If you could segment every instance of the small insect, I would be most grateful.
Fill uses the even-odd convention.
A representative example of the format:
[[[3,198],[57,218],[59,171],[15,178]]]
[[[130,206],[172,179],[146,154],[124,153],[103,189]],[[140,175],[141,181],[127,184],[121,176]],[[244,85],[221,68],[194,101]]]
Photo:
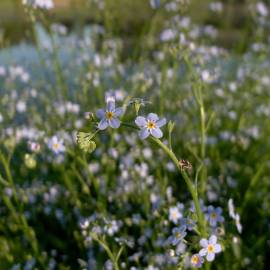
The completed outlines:
[[[179,161],[179,165],[182,171],[186,170],[191,171],[192,169],[192,165],[189,161],[182,159]]]

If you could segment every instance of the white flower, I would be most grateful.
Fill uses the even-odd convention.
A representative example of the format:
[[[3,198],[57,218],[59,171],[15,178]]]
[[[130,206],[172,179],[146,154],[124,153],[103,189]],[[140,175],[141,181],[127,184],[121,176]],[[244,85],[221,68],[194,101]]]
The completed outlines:
[[[177,34],[175,30],[171,29],[165,29],[160,35],[160,37],[161,41],[166,42],[166,41],[170,41],[174,39],[175,39],[176,35]]]
[[[233,218],[234,219],[236,215],[235,216],[235,212],[233,200],[231,197],[228,202],[229,214],[229,216]]]
[[[119,225],[118,222],[114,220],[110,221],[112,222],[107,222],[107,225],[106,223],[104,230],[105,228],[105,232],[109,235],[112,236],[119,231],[120,227],[120,223]]]
[[[238,214],[236,214],[235,219],[236,227],[239,233],[242,233],[242,226],[240,220],[240,215]]]
[[[145,269],[148,270],[157,270],[159,269],[153,266],[154,265],[150,265]]]
[[[268,10],[266,5],[262,2],[258,2],[256,5],[257,12],[262,16],[264,17],[268,16]]]
[[[0,67],[0,76],[5,76],[6,75],[6,71],[5,67],[1,66]]]
[[[16,105],[16,110],[20,113],[27,111],[26,110],[26,103],[24,101],[20,100],[19,100]]]
[[[183,217],[182,213],[180,211],[179,207],[177,206],[173,207],[172,206],[169,210],[169,220],[173,222],[175,224],[177,224],[179,220]]]
[[[206,256],[206,260],[210,262],[214,260],[215,258],[215,254],[216,254],[222,251],[221,245],[217,243],[217,237],[214,235],[213,235],[208,239],[210,240],[205,239],[201,239],[200,242],[200,244],[203,248],[200,250],[199,255],[202,256]]]
[[[242,231],[242,226],[240,220],[240,216],[237,212],[236,214],[233,201],[234,200],[230,198],[228,202],[229,214],[230,217],[235,220],[235,224],[238,231],[240,234]]]
[[[34,8],[48,9],[47,10],[54,8],[54,4],[53,0],[22,0],[22,2],[24,5],[28,5],[33,7]]]
[[[62,152],[65,152],[65,147],[63,143],[63,139],[59,139],[57,136],[53,136],[48,142],[48,146],[50,150],[51,149],[55,154],[58,154]]]

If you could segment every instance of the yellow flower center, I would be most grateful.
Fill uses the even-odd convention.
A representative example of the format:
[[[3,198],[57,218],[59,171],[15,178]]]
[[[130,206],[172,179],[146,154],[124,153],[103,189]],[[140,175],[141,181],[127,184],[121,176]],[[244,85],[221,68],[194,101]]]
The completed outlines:
[[[178,232],[175,234],[176,238],[180,238],[182,234],[179,232]]]
[[[148,121],[147,126],[148,129],[152,129],[156,128],[156,123],[152,121]]]
[[[54,143],[53,145],[53,149],[58,150],[59,148],[59,144],[58,143]]]
[[[211,216],[214,220],[215,219],[217,218],[217,214],[216,213],[212,213]]]
[[[207,250],[209,253],[213,253],[214,251],[214,246],[211,244],[209,244],[207,248]]]
[[[111,111],[107,112],[106,113],[106,117],[109,121],[110,120],[112,119],[114,115],[113,112],[109,112]]]
[[[178,213],[175,211],[172,212],[172,217],[173,219],[177,219],[178,217]]]
[[[194,264],[198,264],[199,262],[199,257],[195,255],[195,256],[192,257],[192,263]]]

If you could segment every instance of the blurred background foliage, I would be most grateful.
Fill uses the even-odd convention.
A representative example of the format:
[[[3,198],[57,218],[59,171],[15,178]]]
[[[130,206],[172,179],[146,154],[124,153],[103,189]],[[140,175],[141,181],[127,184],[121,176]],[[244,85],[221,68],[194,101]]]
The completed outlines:
[[[98,0],[96,4],[89,0],[55,0],[55,10],[50,12],[50,20],[52,24],[56,22],[64,24],[69,30],[81,32],[81,26],[90,23],[96,23],[105,26],[106,30],[114,36],[119,36],[125,39],[125,43],[133,45],[138,41],[138,34],[144,33],[154,17],[154,24],[153,35],[157,32],[164,21],[168,16],[165,11],[156,13],[150,6],[148,1],[142,0],[105,0],[106,9],[101,11],[98,7]],[[188,12],[193,22],[202,25],[211,25],[215,27],[220,31],[214,42],[218,45],[228,49],[232,49],[239,53],[244,53],[252,41],[254,43],[254,25],[252,22],[250,5],[256,1],[248,0],[223,0],[223,11],[219,13],[211,11],[208,7],[212,0],[191,0],[186,11],[184,0],[183,1],[183,13]],[[20,0],[0,0],[0,45],[5,46],[19,42],[23,40],[32,39],[29,30],[30,26]]]

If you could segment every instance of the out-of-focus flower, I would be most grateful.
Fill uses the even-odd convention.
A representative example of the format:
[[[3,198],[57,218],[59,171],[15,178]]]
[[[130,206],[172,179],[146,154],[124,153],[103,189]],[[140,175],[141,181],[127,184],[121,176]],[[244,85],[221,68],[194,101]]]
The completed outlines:
[[[179,244],[184,238],[187,234],[186,230],[186,226],[180,226],[182,227],[177,227],[173,228],[172,232],[172,236],[170,236],[168,240],[169,242],[170,243],[175,246]]]
[[[39,152],[41,147],[39,143],[35,142],[29,142],[29,147],[30,151],[35,152],[35,153]]]
[[[216,254],[222,251],[221,245],[217,243],[217,237],[214,235],[213,235],[208,239],[210,240],[205,239],[201,239],[200,242],[200,244],[203,248],[200,250],[199,255],[202,256],[206,256],[206,260],[210,262],[214,260],[215,258],[215,254]]]
[[[212,206],[208,206],[207,212],[206,214],[206,218],[208,221],[211,227],[216,227],[218,222],[224,222],[224,219],[222,215],[222,209],[219,207],[215,208]]]
[[[163,135],[163,133],[160,128],[166,124],[166,120],[165,118],[161,119],[155,114],[153,113],[149,113],[147,117],[138,116],[135,120],[136,125],[141,129],[139,133],[139,135],[141,139],[145,139],[150,135],[151,135],[156,138],[161,138]]]
[[[200,268],[202,265],[204,261],[203,257],[198,254],[193,254],[195,255],[192,255],[190,262],[192,266],[193,267]]]
[[[229,214],[231,218],[235,220],[236,227],[239,233],[242,233],[242,226],[240,220],[240,216],[239,214],[235,212],[235,208],[234,206],[233,199],[230,198],[228,202]]]
[[[266,5],[262,2],[258,2],[256,5],[256,9],[259,14],[260,15],[264,17],[268,16],[268,9]]]
[[[189,231],[192,231],[194,228],[196,224],[196,222],[192,219],[188,217],[189,218],[183,218],[180,220],[180,224],[186,226]]]
[[[169,220],[173,222],[175,224],[179,223],[178,222],[183,216],[181,212],[182,208],[182,205],[176,205],[178,206],[170,207],[169,212]]]
[[[6,75],[6,71],[5,67],[1,66],[0,67],[0,76],[5,76]]]
[[[219,13],[223,11],[223,3],[221,2],[211,2],[209,5],[210,10],[214,12],[218,12]]]
[[[238,214],[237,213],[235,217],[236,227],[239,233],[242,233],[242,226],[240,220],[240,215]]]
[[[121,224],[118,222],[114,220],[113,220],[109,222],[106,222],[106,224],[104,228],[105,232],[109,235],[112,236],[119,231],[120,227]]]
[[[22,0],[22,2],[24,5],[28,5],[34,8],[48,9],[47,10],[54,8],[54,4],[53,0]]]
[[[23,101],[21,100],[17,102],[16,106],[16,110],[20,113],[27,111],[26,110],[26,103]]]
[[[55,154],[59,154],[63,152],[65,152],[65,147],[63,141],[63,139],[59,139],[57,136],[53,136],[53,137],[49,139],[48,144],[49,149],[51,149]]]
[[[150,4],[153,9],[159,8],[161,3],[160,4],[160,0],[150,0]]]

